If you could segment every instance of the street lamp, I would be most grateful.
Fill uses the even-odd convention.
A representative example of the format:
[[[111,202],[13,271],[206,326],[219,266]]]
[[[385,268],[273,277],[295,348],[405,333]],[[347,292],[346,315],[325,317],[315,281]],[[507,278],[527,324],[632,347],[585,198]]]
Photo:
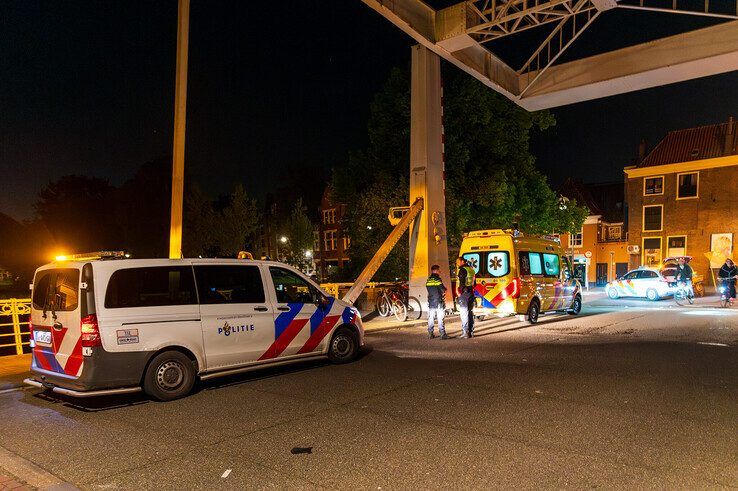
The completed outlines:
[[[282,235],[284,236],[279,237],[277,241],[275,243],[275,250],[276,260],[278,261],[280,260],[279,256],[279,252],[278,247],[280,241],[282,244],[286,244],[288,240],[287,236]]]

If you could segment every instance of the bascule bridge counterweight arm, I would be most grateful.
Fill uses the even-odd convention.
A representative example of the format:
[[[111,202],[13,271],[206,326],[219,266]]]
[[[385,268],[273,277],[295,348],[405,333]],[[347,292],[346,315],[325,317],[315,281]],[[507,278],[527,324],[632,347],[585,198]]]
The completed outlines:
[[[409,208],[407,213],[395,227],[358,277],[352,286],[343,298],[343,301],[353,304],[363,291],[365,286],[372,278],[396,244],[413,221],[423,209],[423,198],[418,198]]]

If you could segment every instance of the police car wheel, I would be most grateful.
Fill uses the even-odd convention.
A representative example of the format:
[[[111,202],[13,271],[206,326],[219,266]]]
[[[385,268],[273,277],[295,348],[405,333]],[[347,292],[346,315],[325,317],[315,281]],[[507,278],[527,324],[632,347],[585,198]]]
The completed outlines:
[[[195,371],[192,361],[184,354],[178,351],[167,351],[158,355],[151,360],[144,376],[144,391],[151,397],[161,401],[168,401],[183,397],[188,394],[194,385]]]
[[[342,327],[337,329],[332,338],[329,347],[328,355],[330,360],[334,363],[346,363],[352,361],[357,355],[359,347],[358,341],[356,335],[349,328]]]
[[[577,315],[581,312],[582,303],[581,296],[577,295],[574,300],[568,312],[571,315]]]
[[[651,301],[655,301],[659,300],[659,296],[658,292],[654,289],[648,289],[646,293],[646,295],[647,299]]]
[[[608,295],[610,299],[617,299],[619,296],[617,289],[613,287],[608,290]]]
[[[531,324],[536,324],[538,320],[539,314],[539,305],[537,300],[533,300],[530,304],[527,315],[528,322]]]

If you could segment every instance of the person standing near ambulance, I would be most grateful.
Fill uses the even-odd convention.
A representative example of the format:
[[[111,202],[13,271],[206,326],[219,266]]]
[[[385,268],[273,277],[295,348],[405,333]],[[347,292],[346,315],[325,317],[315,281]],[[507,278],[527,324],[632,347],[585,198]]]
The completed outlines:
[[[430,340],[435,338],[434,331],[434,318],[438,318],[439,331],[440,337],[444,340],[449,338],[445,331],[444,321],[445,311],[445,304],[444,297],[446,289],[440,276],[440,265],[433,265],[431,268],[431,274],[428,278],[426,284],[428,299],[428,332]]]
[[[456,262],[457,266],[457,300],[459,305],[462,328],[462,333],[460,338],[464,339],[473,337],[473,332],[474,320],[473,316],[474,296],[473,290],[475,273],[474,269],[467,264],[466,260],[462,257],[458,257]]]

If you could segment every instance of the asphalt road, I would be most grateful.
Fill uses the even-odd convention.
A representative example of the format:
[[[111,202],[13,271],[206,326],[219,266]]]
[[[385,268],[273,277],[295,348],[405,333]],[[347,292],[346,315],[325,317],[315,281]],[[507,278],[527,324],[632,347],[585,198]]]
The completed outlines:
[[[717,309],[707,305],[676,309],[671,302],[612,301],[592,295],[580,316],[545,316],[535,328],[508,318],[479,323],[475,339],[428,340],[422,328],[391,330],[368,335],[366,352],[359,361],[343,366],[313,363],[208,382],[189,398],[168,403],[128,397],[85,402],[84,408],[71,399],[49,398],[33,390],[0,394],[0,447],[83,489],[300,488],[537,488],[632,487],[687,488],[735,487],[738,482],[738,310]],[[310,453],[291,453],[294,448],[310,449]]]

